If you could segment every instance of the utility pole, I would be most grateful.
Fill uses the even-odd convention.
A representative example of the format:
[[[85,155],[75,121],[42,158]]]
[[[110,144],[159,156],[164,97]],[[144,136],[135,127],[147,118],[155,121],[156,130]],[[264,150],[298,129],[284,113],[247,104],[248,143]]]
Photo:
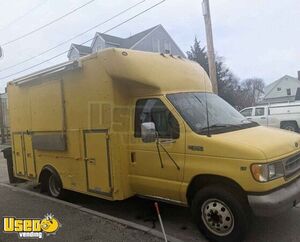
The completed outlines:
[[[205,23],[206,32],[207,46],[208,59],[209,67],[209,75],[212,83],[213,91],[214,93],[218,94],[217,76],[216,71],[215,55],[214,48],[213,38],[212,27],[210,11],[209,0],[203,0],[202,5],[203,12]]]

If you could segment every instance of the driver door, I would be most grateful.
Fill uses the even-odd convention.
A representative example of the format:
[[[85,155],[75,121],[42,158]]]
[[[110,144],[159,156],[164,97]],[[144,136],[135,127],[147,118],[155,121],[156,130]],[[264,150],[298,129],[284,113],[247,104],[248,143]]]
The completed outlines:
[[[183,178],[183,171],[185,159],[185,129],[183,121],[176,111],[166,99],[153,97],[155,98],[140,99],[136,100],[135,109],[133,117],[134,128],[130,144],[130,181],[135,193],[142,195],[161,197],[179,201],[180,199],[179,193]],[[159,145],[155,142],[151,143],[143,143],[141,136],[141,124],[144,122],[154,122],[161,145]]]

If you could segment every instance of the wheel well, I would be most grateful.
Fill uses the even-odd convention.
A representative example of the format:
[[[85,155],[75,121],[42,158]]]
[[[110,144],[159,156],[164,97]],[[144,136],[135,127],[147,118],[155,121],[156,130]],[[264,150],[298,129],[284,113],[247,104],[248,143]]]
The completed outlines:
[[[225,186],[238,192],[241,197],[247,200],[245,191],[243,189],[240,185],[233,180],[229,178],[221,176],[215,175],[210,175],[206,174],[204,175],[198,175],[193,178],[188,187],[186,196],[187,198],[188,204],[191,205],[191,202],[197,191],[209,185],[215,184],[213,185],[215,185],[219,184]]]
[[[60,182],[62,185],[62,182],[58,172],[57,172],[55,168],[49,165],[45,165],[40,173],[39,178],[39,183],[43,183],[44,180],[48,178],[52,174],[54,174]]]
[[[288,120],[286,121],[281,121],[280,124],[280,128],[282,128],[284,124],[292,123],[296,125],[298,129],[298,125],[297,121],[293,120]]]

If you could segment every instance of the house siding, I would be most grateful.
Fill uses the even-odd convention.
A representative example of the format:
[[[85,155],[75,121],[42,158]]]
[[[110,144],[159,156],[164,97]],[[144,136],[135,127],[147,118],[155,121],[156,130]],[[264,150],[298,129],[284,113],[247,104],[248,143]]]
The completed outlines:
[[[104,41],[98,36],[97,36],[95,40],[94,45],[92,47],[92,52],[94,53],[98,51],[99,50],[101,50],[105,48],[106,46]]]
[[[156,29],[144,39],[139,43],[132,48],[132,49],[137,50],[155,52],[166,53],[167,48],[166,47],[170,48],[170,54],[177,55],[183,57],[185,57],[181,51],[167,33],[162,27],[160,27]]]
[[[277,102],[294,101],[297,90],[297,88],[300,88],[300,81],[297,79],[293,77],[289,76],[285,76],[274,83],[273,83],[269,85],[265,88],[265,96],[263,100],[263,102],[267,102],[272,103]],[[290,89],[291,93],[290,95],[287,95],[287,89]]]
[[[106,43],[105,44],[105,48],[120,48],[120,46],[118,44]]]
[[[78,52],[73,48],[72,49],[69,55],[69,60],[75,60],[80,58],[80,56]]]

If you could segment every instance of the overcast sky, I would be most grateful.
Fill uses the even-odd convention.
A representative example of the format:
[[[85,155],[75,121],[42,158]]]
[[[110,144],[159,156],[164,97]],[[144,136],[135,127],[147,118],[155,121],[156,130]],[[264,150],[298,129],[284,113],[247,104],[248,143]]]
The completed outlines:
[[[297,77],[297,72],[300,68],[300,0],[211,0],[211,9],[215,46],[218,55],[223,56],[228,67],[241,79],[261,76],[267,84],[287,74]],[[3,47],[5,55],[0,61],[0,70],[30,57],[34,56],[79,33],[97,24],[141,0],[117,0],[111,1],[97,0],[86,7],[56,23],[24,39]],[[166,2],[147,13],[109,33],[121,37],[127,37],[138,32],[159,24],[163,25],[184,52],[188,51],[196,35],[205,45],[205,31],[201,5],[202,0],[167,0]],[[0,45],[32,30],[46,23],[89,1],[87,0],[0,0]],[[69,48],[69,43],[30,62],[6,71],[0,72],[0,91],[3,91],[7,81],[12,79],[1,79],[2,77],[22,70],[47,59]],[[97,29],[98,32],[104,31],[159,1],[148,0],[143,4],[118,18]],[[67,60],[66,55],[22,74],[24,74]],[[93,37],[95,31],[90,32],[72,42],[79,43]],[[13,21],[18,17],[22,16],[34,8],[36,9],[18,21]]]

